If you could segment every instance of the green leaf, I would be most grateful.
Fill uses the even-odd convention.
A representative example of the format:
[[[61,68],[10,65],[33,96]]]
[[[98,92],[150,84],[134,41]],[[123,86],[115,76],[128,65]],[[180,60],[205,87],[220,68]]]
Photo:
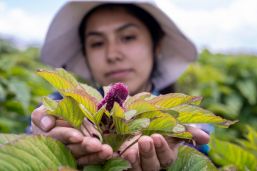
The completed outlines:
[[[148,127],[150,123],[150,119],[146,118],[138,118],[140,119],[136,119],[132,121],[129,123],[128,124],[128,128],[130,133],[136,132],[142,130],[144,128]]]
[[[1,84],[0,82],[0,102],[5,100],[6,98],[6,94],[7,94],[5,90]],[[1,79],[1,78],[0,77],[0,79]]]
[[[170,116],[165,116],[167,117],[162,117],[154,119],[150,122],[149,126],[144,130],[144,134],[150,135],[151,134],[157,132],[162,132],[171,133],[173,130],[173,128],[176,124],[176,119]]]
[[[128,110],[130,111],[126,111],[125,114],[125,120],[128,121],[134,117],[137,113],[137,111],[135,110]]]
[[[133,103],[136,103],[138,101],[149,99],[149,100],[154,97],[155,97],[155,96],[148,92],[143,92],[139,93],[133,96],[129,96],[126,100],[125,104],[125,108],[128,108],[129,105]]]
[[[106,105],[103,106],[96,112],[94,116],[95,124],[98,125],[99,125],[103,116],[106,111],[107,113],[106,107],[105,109]]]
[[[27,112],[29,104],[31,98],[30,93],[30,89],[26,83],[22,81],[20,81],[16,79],[11,79],[9,82],[9,88],[12,93],[14,93],[15,96],[18,102],[19,101],[21,103],[26,112]]]
[[[167,134],[167,136],[178,138],[185,139],[192,139],[193,137],[191,133],[189,132],[180,132],[182,133],[177,133]]]
[[[52,71],[42,70],[42,69],[37,71],[38,76],[39,75],[45,79],[52,85],[61,93],[63,89],[73,89],[79,86],[79,84],[72,75],[68,73],[68,72],[61,68],[59,68],[54,71]]]
[[[137,118],[153,118],[161,116],[163,116],[164,113],[160,111],[161,110],[157,108],[153,105],[146,101],[142,100],[139,100],[135,101],[129,105],[125,105],[127,106],[127,111],[134,110],[136,110],[137,113],[133,115]]]
[[[131,168],[131,167],[128,161],[121,158],[114,158],[109,160],[104,164],[103,171],[121,171],[126,170],[130,168]]]
[[[194,96],[189,96],[184,94],[178,93],[169,93],[171,94],[161,95],[160,95],[148,101],[149,102],[155,106],[159,108],[170,108],[183,104],[200,104],[202,97]]]
[[[43,101],[44,106],[51,109],[51,110],[48,111],[48,113],[53,115],[58,116],[64,119],[70,123],[73,126],[77,128],[79,128],[81,125],[85,116],[83,112],[76,101],[73,99],[69,97],[64,97],[63,99],[58,102],[54,103],[54,101],[48,98],[44,98]]]
[[[196,106],[190,105],[182,105],[171,108],[171,109],[176,111],[179,112],[178,122],[185,124],[192,123],[210,123],[215,124],[226,127],[227,127],[235,122],[227,120],[215,115],[211,112],[209,111]]]
[[[242,94],[248,101],[251,105],[257,104],[256,103],[257,97],[256,93],[257,95],[256,88],[256,83],[252,80],[249,79],[247,80],[237,82],[237,84],[236,84],[238,88]]]
[[[75,160],[70,152],[64,145],[59,142],[48,137],[40,136],[26,136],[21,138],[3,145],[0,148],[0,170],[31,170],[40,171],[51,170],[56,170],[60,167],[65,166],[72,168],[76,168],[76,164]]]
[[[125,113],[123,108],[116,102],[115,102],[111,111],[113,117],[117,117],[121,118],[125,120]]]
[[[131,135],[125,134],[126,135],[116,134],[103,134],[103,143],[105,144],[109,144],[113,149],[113,151],[117,151],[124,142],[126,140],[130,137],[131,137]]]
[[[187,146],[181,146],[179,149],[179,151],[177,159],[169,168],[168,171],[218,171],[216,168],[208,158],[198,151],[194,149]]]
[[[55,111],[58,106],[58,102],[57,102],[54,100],[46,96],[42,98],[42,102],[43,104],[46,108],[48,110],[52,112]]]
[[[102,165],[88,165],[89,166],[85,166],[83,169],[83,171],[103,171],[103,169]]]
[[[113,120],[114,126],[116,130],[117,134],[124,134],[128,133],[128,126],[125,122],[125,114],[123,108],[116,102],[115,102],[113,107],[111,111]]]
[[[96,89],[86,84],[81,84],[80,82],[80,84],[83,88],[83,90],[84,88],[86,92],[91,96],[95,98],[96,98],[96,99],[98,102],[102,100],[103,96],[102,98],[101,92],[100,94],[99,91]]]
[[[130,110],[136,110],[137,112],[137,114],[143,113],[149,111],[155,111],[158,109],[155,106],[146,101],[142,100],[139,100],[135,101],[129,105],[128,104],[126,109],[129,111]]]
[[[45,79],[50,83],[64,96],[69,96],[71,97],[79,103],[83,104],[87,109],[89,111],[94,114],[97,110],[96,106],[97,102],[96,98],[87,93],[86,90],[89,90],[89,88],[85,89],[85,86],[82,87],[76,80],[73,76],[63,69],[59,68],[54,71],[38,70],[38,75],[39,75]]]
[[[24,136],[25,135],[20,134],[22,135],[10,134],[0,134],[0,145],[3,144],[9,143],[20,138]]]
[[[77,88],[75,89],[68,89],[63,91],[64,96],[68,96],[71,97],[78,102],[78,103],[83,105],[91,114],[92,115],[94,115],[97,111],[97,102],[95,98],[91,96],[86,92],[82,89],[81,88]]]
[[[237,142],[243,147],[247,150],[252,153],[257,157],[257,131],[255,131],[252,127],[248,126],[247,127],[248,133],[245,135],[244,135],[246,138],[246,140],[238,140],[237,138],[236,142]]]
[[[212,137],[210,142],[211,150],[209,153],[209,155],[211,158],[215,163],[223,166],[232,164],[236,166],[238,170],[255,170],[257,167],[257,159],[254,155],[235,144],[228,142],[219,140],[213,137]]]
[[[185,126],[180,124],[176,124],[173,128],[172,131],[175,133],[182,133],[186,131],[186,127]]]
[[[86,118],[92,122],[92,123],[96,124],[96,121],[93,115],[83,104],[79,104],[79,107],[84,114]]]

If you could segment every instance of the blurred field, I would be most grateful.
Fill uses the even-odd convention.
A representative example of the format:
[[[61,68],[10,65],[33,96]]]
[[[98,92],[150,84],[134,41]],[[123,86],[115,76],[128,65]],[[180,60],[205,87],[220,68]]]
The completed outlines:
[[[181,92],[193,95],[199,95],[204,97],[202,106],[212,111],[216,114],[232,120],[238,120],[240,121],[228,129],[215,128],[212,140],[210,144],[211,148],[209,155],[213,162],[224,170],[228,169],[247,170],[254,170],[257,166],[257,85],[257,56],[247,55],[235,55],[213,54],[206,50],[201,52],[198,62],[191,65],[183,75],[179,79],[176,84],[177,92]],[[40,102],[41,97],[49,94],[54,91],[48,83],[35,74],[37,68],[45,68],[46,66],[40,63],[39,58],[39,49],[31,47],[21,51],[8,41],[0,39],[0,133],[24,133],[26,128],[30,122],[30,113]]]

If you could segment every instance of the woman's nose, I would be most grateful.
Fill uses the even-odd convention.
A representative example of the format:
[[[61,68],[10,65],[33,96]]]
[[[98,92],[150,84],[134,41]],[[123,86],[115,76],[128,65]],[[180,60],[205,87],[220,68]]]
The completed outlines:
[[[112,63],[117,61],[121,61],[123,58],[121,51],[121,50],[118,43],[114,42],[110,43],[109,43],[106,50],[106,57],[108,62]]]

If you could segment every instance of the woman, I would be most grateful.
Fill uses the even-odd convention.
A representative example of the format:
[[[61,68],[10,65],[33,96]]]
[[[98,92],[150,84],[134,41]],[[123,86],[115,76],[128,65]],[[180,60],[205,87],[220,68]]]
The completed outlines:
[[[128,85],[130,96],[143,91],[148,91],[155,94],[171,92],[170,86],[185,69],[188,64],[196,59],[196,50],[194,46],[179,30],[165,13],[151,1],[147,2],[134,1],[136,2],[122,0],[111,3],[113,1],[72,1],[67,3],[56,15],[50,27],[43,47],[41,56],[44,62],[55,67],[63,67],[80,75],[87,79],[91,80],[99,89],[103,86],[116,82],[122,82]],[[79,165],[83,165],[97,163],[107,160],[113,156],[113,152],[110,146],[105,144],[101,144],[97,138],[90,137],[88,132],[81,132],[76,130],[69,126],[66,122],[47,115],[43,106],[41,106],[32,112],[32,131],[36,134],[44,134],[58,139],[67,145],[77,159]],[[132,164],[132,170],[157,170],[168,167],[176,158],[178,145],[174,139],[166,139],[157,133],[150,136],[142,136],[137,143],[126,151],[122,156]],[[189,126],[188,130],[193,134],[194,138],[198,144],[204,144],[208,143],[209,135],[199,129]],[[95,131],[90,123],[85,120],[84,125],[91,133]],[[61,99],[58,94],[53,99]]]

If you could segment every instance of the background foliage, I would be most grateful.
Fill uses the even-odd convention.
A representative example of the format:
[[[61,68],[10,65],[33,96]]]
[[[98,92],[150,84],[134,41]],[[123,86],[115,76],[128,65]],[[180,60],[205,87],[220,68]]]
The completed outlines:
[[[214,112],[215,114],[220,115],[228,119],[239,120],[239,122],[233,125],[228,129],[215,128],[214,135],[210,144],[211,148],[210,155],[211,159],[218,165],[223,166],[227,166],[226,169],[249,170],[256,170],[257,166],[257,157],[256,153],[257,147],[257,86],[257,57],[249,55],[236,55],[212,54],[207,50],[205,50],[201,53],[197,63],[192,64],[185,73],[181,76],[176,85],[177,91],[186,93],[192,95],[199,95],[204,97],[203,104],[202,102],[203,107]]]
[[[213,54],[206,50],[201,52],[198,62],[190,66],[186,72],[182,75],[176,84],[177,91],[191,95],[199,95],[204,97],[202,107],[212,111],[216,114],[224,117],[228,119],[239,120],[239,122],[228,129],[222,129],[216,128],[210,144],[211,148],[209,156],[213,162],[223,170],[256,170],[257,166],[257,123],[257,87],[257,60],[256,56],[244,55],[235,55]],[[38,58],[39,52],[38,48],[31,47],[24,50],[20,50],[13,45],[10,41],[0,39],[0,133],[23,133],[29,122],[29,116],[32,111],[40,102],[41,97],[49,94],[54,91],[48,83],[35,74],[36,69],[46,67],[40,63]]]
[[[37,68],[41,68],[46,67],[39,63],[38,57],[39,55],[39,49],[31,47],[25,50],[19,50],[9,41],[4,40],[0,39],[0,132],[8,133],[11,132],[13,133],[24,132],[29,123],[29,117],[33,109],[39,104],[41,96],[46,95],[54,90],[42,79],[37,76],[35,72]]]

